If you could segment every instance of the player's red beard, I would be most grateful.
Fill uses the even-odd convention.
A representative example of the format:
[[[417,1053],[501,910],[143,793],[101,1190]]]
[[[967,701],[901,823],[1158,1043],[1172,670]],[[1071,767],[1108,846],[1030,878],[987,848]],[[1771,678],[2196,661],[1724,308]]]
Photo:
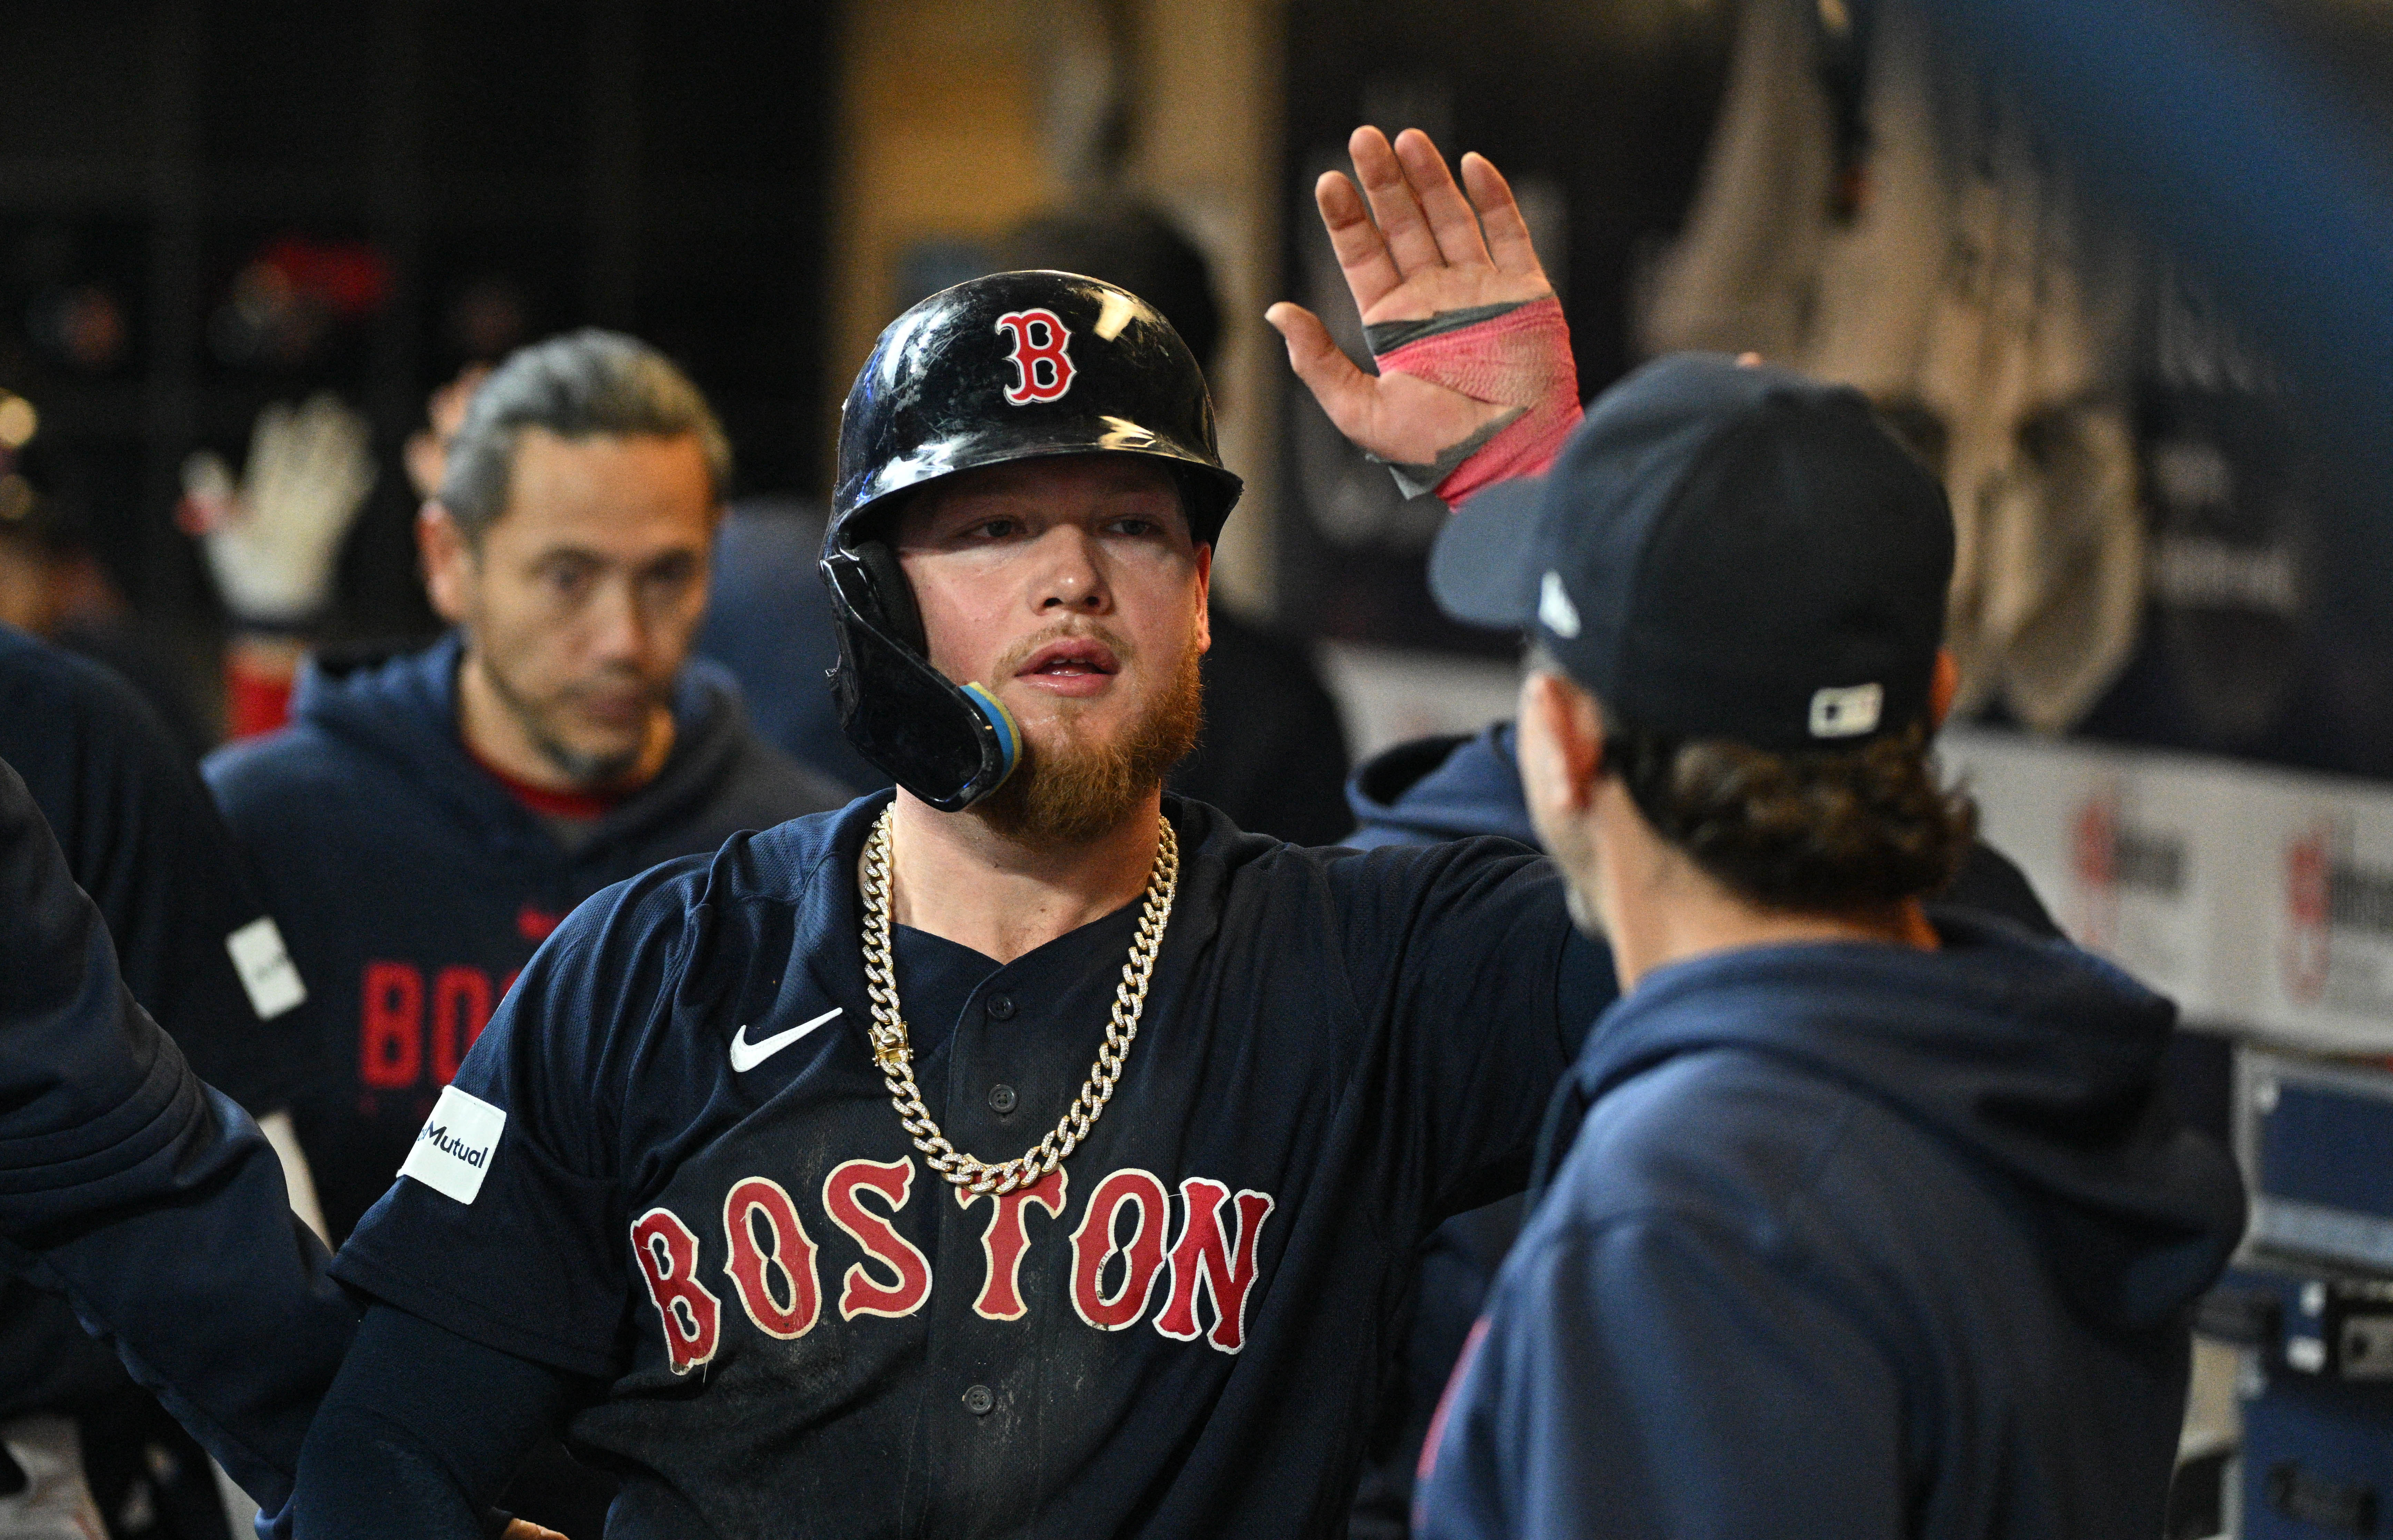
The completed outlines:
[[[1018,842],[1040,846],[1086,842],[1114,829],[1146,801],[1170,769],[1196,747],[1202,723],[1201,650],[1193,637],[1163,687],[1127,728],[1106,740],[1092,740],[1070,713],[1063,715],[1053,740],[1044,745],[1025,736],[1022,763],[1003,786],[974,809],[999,832]],[[1087,634],[1104,642],[1127,667],[1134,657],[1122,640],[1101,626],[1044,633],[1010,650],[994,672],[1007,678],[1034,652],[1064,634]]]

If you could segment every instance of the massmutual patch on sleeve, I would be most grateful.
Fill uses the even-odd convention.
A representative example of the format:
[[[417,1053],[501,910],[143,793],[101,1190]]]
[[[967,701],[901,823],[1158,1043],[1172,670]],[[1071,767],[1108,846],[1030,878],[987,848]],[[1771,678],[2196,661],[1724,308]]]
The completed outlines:
[[[273,918],[262,916],[228,934],[225,945],[258,1019],[270,1020],[305,1001],[307,993]]]
[[[412,1178],[463,1204],[471,1204],[477,1194],[506,1122],[506,1112],[451,1085],[445,1088],[398,1175]]]

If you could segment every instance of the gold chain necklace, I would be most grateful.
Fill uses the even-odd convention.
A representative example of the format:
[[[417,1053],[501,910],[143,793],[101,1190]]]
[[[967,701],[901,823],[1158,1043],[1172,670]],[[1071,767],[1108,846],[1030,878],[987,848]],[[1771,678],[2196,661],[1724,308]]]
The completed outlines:
[[[900,1012],[891,946],[890,866],[895,804],[882,813],[865,848],[862,884],[866,908],[863,943],[864,963],[873,1018],[869,1038],[902,1125],[939,1175],[967,1193],[1005,1194],[1054,1170],[1084,1139],[1110,1100],[1139,1025],[1153,969],[1176,895],[1179,864],[1176,835],[1168,819],[1161,820],[1157,855],[1146,887],[1141,917],[1096,1060],[1079,1092],[1056,1126],[1036,1146],[1014,1159],[993,1164],[960,1151],[948,1140],[924,1105],[915,1081],[908,1029]]]

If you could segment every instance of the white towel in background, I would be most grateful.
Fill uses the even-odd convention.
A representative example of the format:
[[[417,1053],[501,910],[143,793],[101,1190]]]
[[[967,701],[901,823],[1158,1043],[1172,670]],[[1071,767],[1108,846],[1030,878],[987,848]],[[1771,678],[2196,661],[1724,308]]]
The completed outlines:
[[[2142,534],[2127,387],[2134,354],[2135,272],[2125,241],[2103,233],[2007,105],[1937,58],[1918,7],[1894,0],[1878,7],[1867,73],[1867,200],[1850,221],[1831,215],[1832,112],[1814,64],[1815,35],[1805,0],[1746,0],[1721,115],[1684,234],[1657,268],[1639,335],[1649,349],[1749,350],[1867,391],[1939,468],[1953,503],[1958,542],[1947,637],[1962,667],[1965,711],[1999,695],[2022,723],[2046,732],[2065,730],[2091,706],[2128,659],[2141,612]]]

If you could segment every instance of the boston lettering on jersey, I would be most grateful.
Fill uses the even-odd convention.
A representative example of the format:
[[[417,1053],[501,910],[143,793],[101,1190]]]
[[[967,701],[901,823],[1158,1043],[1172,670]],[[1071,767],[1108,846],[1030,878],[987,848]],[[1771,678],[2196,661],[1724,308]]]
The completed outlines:
[[[1270,1194],[1229,1187],[1198,1176],[1181,1181],[1176,1238],[1166,1242],[1174,1207],[1160,1179],[1144,1169],[1114,1170],[1096,1184],[1071,1235],[1070,1308],[1094,1330],[1123,1330],[1146,1318],[1159,1284],[1163,1302],[1151,1323],[1162,1336],[1191,1342],[1201,1336],[1219,1351],[1236,1354],[1245,1346],[1246,1304],[1256,1282],[1259,1236],[1275,1204]],[[806,1336],[822,1317],[818,1250],[788,1191],[767,1176],[750,1176],[733,1184],[722,1204],[723,1271],[744,1316],[765,1336],[789,1341]],[[864,1194],[872,1194],[894,1214],[907,1207],[917,1175],[909,1157],[890,1164],[855,1158],[836,1167],[821,1183],[821,1211],[868,1254],[843,1273],[836,1309],[843,1322],[866,1315],[902,1318],[922,1310],[935,1287],[931,1263],[886,1218],[863,1207]],[[674,1373],[683,1375],[714,1359],[726,1313],[723,1299],[704,1280],[713,1260],[697,1230],[669,1207],[656,1207],[631,1224],[632,1246]],[[988,1206],[974,1314],[992,1321],[1017,1321],[1030,1312],[1019,1290],[1020,1265],[1029,1246],[1025,1210],[1035,1207],[1060,1220],[1068,1195],[1068,1172],[1061,1168],[1008,1194],[974,1194],[933,1180],[966,1207]],[[1200,1297],[1210,1308],[1210,1327],[1199,1318]]]

